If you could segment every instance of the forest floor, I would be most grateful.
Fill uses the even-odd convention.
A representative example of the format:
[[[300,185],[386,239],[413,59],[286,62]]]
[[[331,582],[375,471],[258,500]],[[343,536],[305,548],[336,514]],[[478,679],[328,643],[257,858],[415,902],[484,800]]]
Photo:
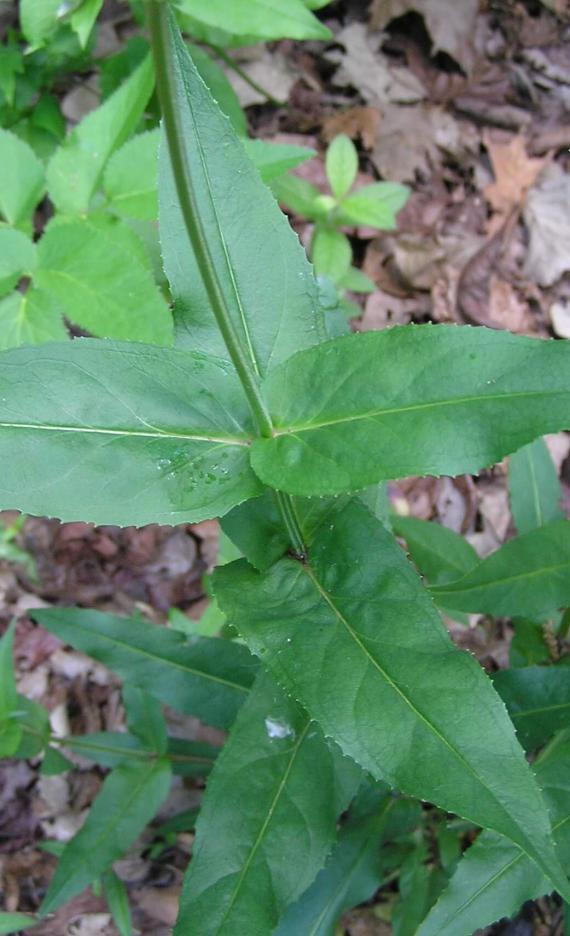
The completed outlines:
[[[321,154],[295,171],[325,190],[323,153],[327,142],[342,131],[355,140],[361,155],[360,185],[380,178],[408,183],[413,191],[394,232],[349,229],[357,263],[378,288],[364,300],[361,318],[353,321],[354,329],[378,329],[394,324],[431,321],[481,325],[539,337],[570,337],[570,18],[563,0],[344,0],[320,11],[335,36],[329,43],[283,41],[234,52],[242,68],[280,104],[271,103],[242,80],[235,82],[254,136],[311,146]],[[119,729],[124,723],[119,684],[109,672],[31,623],[28,611],[49,604],[77,605],[123,614],[139,613],[163,623],[172,607],[198,619],[207,605],[202,578],[216,560],[217,524],[123,529],[27,517],[12,544],[0,538],[0,552],[13,557],[14,543],[30,561],[0,560],[0,630],[17,617],[16,656],[20,691],[50,708],[53,726],[76,733]],[[103,779],[100,769],[78,759],[76,771],[52,777],[40,776],[33,762],[5,761],[0,764],[0,868],[7,909],[36,910],[55,860],[37,847],[43,838],[66,840],[79,826]],[[390,486],[390,499],[398,512],[435,520],[467,536],[483,556],[513,535],[504,464],[476,477],[411,479]],[[167,936],[175,917],[182,876],[193,838],[185,833],[157,857],[149,857],[149,839],[140,839],[116,869],[128,886],[139,933]],[[33,931],[39,936],[117,936],[102,899],[88,892]],[[507,623],[473,619],[469,628],[453,627],[454,637],[491,671],[506,665],[512,631]],[[102,55],[114,54],[137,29],[121,3],[105,3],[99,41]],[[62,92],[65,114],[73,123],[96,101],[97,73],[72,77]],[[516,919],[486,932],[522,936],[562,933],[533,906]],[[565,514],[570,517],[570,436],[562,434],[547,439],[563,483]],[[385,936],[391,929],[366,908],[347,915],[344,930],[351,936]],[[176,787],[160,816],[164,818],[198,802],[201,781],[187,781]],[[169,714],[178,733],[210,740],[212,734],[197,723]],[[291,218],[305,244],[312,231],[304,219]],[[8,527],[17,517],[5,512],[0,519]]]

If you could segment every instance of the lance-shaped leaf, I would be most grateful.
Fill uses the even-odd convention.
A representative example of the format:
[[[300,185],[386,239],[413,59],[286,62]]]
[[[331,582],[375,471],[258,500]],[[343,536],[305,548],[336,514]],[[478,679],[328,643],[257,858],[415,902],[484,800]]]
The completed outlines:
[[[210,26],[235,34],[264,40],[279,39],[284,37],[298,39],[330,39],[330,31],[312,15],[301,0],[232,0],[231,5],[225,0],[175,0],[175,5],[183,12]]]
[[[510,503],[514,521],[519,533],[524,534],[538,527],[562,518],[560,503],[562,494],[557,472],[545,442],[540,438],[524,447],[510,457],[508,470]]]
[[[404,538],[411,557],[421,573],[427,577],[430,582],[437,584],[455,580],[471,570],[480,561],[477,553],[467,541],[452,530],[438,523],[422,520],[412,517],[394,516],[391,523],[396,534]]]
[[[546,741],[557,731],[570,725],[570,666],[562,665],[549,667],[533,666],[500,671],[494,675],[493,683],[506,705],[521,742],[527,750],[533,750]]]
[[[298,349],[314,345],[325,336],[317,289],[310,266],[299,241],[248,157],[237,134],[204,85],[172,20],[171,35],[177,92],[176,105],[185,143],[185,153],[199,208],[199,218],[233,324],[253,370],[261,375]],[[181,213],[167,148],[162,141],[159,168],[160,233],[165,268],[171,287],[179,345],[228,356],[213,315]],[[225,14],[230,10],[224,2]]]
[[[570,427],[570,342],[535,340],[480,328],[429,325],[401,327],[379,332],[342,337],[295,355],[268,378],[264,389],[275,427],[274,438],[255,441],[252,465],[266,484],[295,494],[322,495],[357,489],[382,480],[420,474],[457,474],[476,471],[495,462],[540,434]]]
[[[218,569],[214,578],[215,593],[225,614],[280,682],[349,756],[374,776],[407,793],[502,833],[520,845],[566,894],[570,890],[554,854],[545,805],[501,700],[474,658],[456,649],[418,578],[392,537],[364,506],[353,500],[319,530],[310,550],[310,564],[284,558],[265,573],[258,573],[243,560]]]
[[[232,368],[225,362],[202,355],[134,344],[86,339],[34,348],[16,348],[0,355],[0,456],[3,466],[0,482],[0,506],[30,513],[104,524],[131,525],[191,522],[220,515],[261,490],[248,462],[249,412]]]
[[[432,588],[433,597],[448,608],[476,613],[485,613],[497,616],[536,616],[570,604],[570,521],[561,520],[534,530],[508,542],[481,562],[462,578],[454,582]]]
[[[551,884],[521,850],[495,833],[484,831],[465,853],[449,884],[418,930],[416,936],[468,936],[498,919],[513,915],[524,902],[551,892]],[[566,743],[552,751],[543,761],[536,764],[537,775],[549,807],[558,854],[563,867],[570,870],[570,745]]]
[[[84,609],[51,608],[34,611],[34,618],[44,627],[72,646],[102,663],[125,680],[148,691],[158,699],[180,711],[192,714],[211,724],[223,727],[231,725],[240,706],[246,699],[257,666],[244,647],[226,640],[207,638],[196,639],[189,644],[179,632],[151,625],[142,619],[128,619]]]
[[[119,89],[99,107],[87,115],[74,129],[52,158],[47,168],[47,177],[49,196],[60,212],[68,214],[84,214],[88,211],[91,199],[97,189],[107,162],[113,151],[123,144],[134,131],[142,115],[153,89],[153,70],[151,60],[149,55]]]
[[[85,823],[77,835],[66,845],[49,888],[40,909],[42,915],[52,912],[78,894],[109,868],[114,861],[121,857],[154,816],[169,791],[171,775],[169,761],[159,758],[151,762],[126,764],[119,766],[107,777],[99,794],[93,804]]]
[[[336,836],[336,817],[347,805],[344,789],[337,786],[336,767],[343,755],[329,747],[320,730],[300,707],[286,696],[267,673],[261,672],[234,726],[210,778],[196,828],[196,841],[182,897],[176,936],[220,936],[224,934],[272,932],[286,906],[300,896],[323,865]],[[353,765],[355,786],[360,782],[361,772]]]

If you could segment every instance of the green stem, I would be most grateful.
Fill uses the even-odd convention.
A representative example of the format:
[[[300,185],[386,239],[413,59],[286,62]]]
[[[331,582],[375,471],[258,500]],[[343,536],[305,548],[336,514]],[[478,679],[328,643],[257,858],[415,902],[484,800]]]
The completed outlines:
[[[179,112],[176,106],[176,73],[171,44],[167,5],[159,0],[150,0],[148,7],[148,18],[155,69],[157,90],[176,189],[185,226],[200,269],[206,291],[218,326],[249,403],[259,434],[270,439],[273,431],[272,422],[261,393],[258,382],[235,328],[200,219],[198,202],[184,145],[184,134]],[[306,554],[302,536],[290,496],[276,491],[276,498],[293,547],[299,556]]]
[[[212,309],[229,354],[243,387],[260,434],[265,437],[270,437],[272,433],[271,421],[260,391],[256,377],[250,366],[239,337],[235,329],[222,287],[218,279],[215,266],[204,231],[199,221],[199,207],[184,146],[184,135],[179,113],[176,107],[176,77],[169,31],[167,3],[150,0],[148,9],[151,43],[155,66],[157,91],[161,109],[175,184],[185,227],[194,251]]]

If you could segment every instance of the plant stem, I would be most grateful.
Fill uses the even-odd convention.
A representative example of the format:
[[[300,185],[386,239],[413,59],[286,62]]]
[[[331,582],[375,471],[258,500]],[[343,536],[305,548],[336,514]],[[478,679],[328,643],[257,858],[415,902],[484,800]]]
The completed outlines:
[[[286,101],[280,101],[273,96],[270,92],[265,89],[256,81],[229,55],[221,47],[208,43],[203,43],[209,48],[241,78],[246,83],[255,91],[267,99],[268,102],[275,106],[280,107],[288,105]]]
[[[218,326],[246,396],[260,435],[267,438],[272,436],[272,422],[261,393],[256,375],[251,367],[233,322],[200,219],[198,202],[184,145],[184,135],[179,112],[176,106],[176,75],[172,52],[167,4],[158,0],[150,0],[148,7],[148,18],[155,69],[157,90],[176,189],[185,226],[200,269],[206,291]],[[296,517],[291,497],[281,492],[274,493],[294,550],[301,557],[306,552],[300,527]]]
[[[185,150],[183,129],[176,103],[176,77],[169,32],[167,3],[151,0],[148,5],[148,9],[151,43],[155,66],[157,91],[161,109],[175,184],[185,227],[194,251],[212,309],[229,354],[242,385],[261,436],[270,437],[272,433],[271,421],[260,391],[257,379],[249,363],[233,323],[223,290],[219,281],[207,240],[199,220],[199,207]]]

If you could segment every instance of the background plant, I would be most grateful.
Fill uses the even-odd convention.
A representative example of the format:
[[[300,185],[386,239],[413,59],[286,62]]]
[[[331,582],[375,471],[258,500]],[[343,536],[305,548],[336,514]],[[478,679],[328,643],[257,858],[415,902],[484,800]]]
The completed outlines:
[[[316,285],[299,245],[198,76],[176,32],[154,6],[154,32],[169,146],[161,148],[161,243],[174,301],[177,349],[88,339],[4,352],[0,364],[2,387],[3,504],[70,518],[127,524],[192,521],[216,515],[246,559],[224,565],[213,577],[219,607],[261,662],[237,641],[203,637],[192,640],[146,623],[75,609],[47,609],[34,615],[45,627],[111,667],[132,686],[124,693],[130,721],[128,755],[103,738],[108,778],[83,830],[67,845],[41,911],[45,915],[94,880],[102,880],[121,926],[128,932],[124,901],[108,867],[157,810],[175,761],[159,709],[140,691],[230,731],[204,799],[177,932],[327,931],[343,908],[370,896],[380,881],[399,871],[402,902],[390,912],[397,932],[415,931],[429,909],[456,870],[472,914],[478,850],[494,848],[526,875],[516,899],[557,888],[567,896],[564,874],[565,736],[559,735],[536,762],[544,802],[498,696],[476,662],[453,648],[422,585],[389,531],[382,480],[413,473],[473,471],[568,423],[567,346],[479,330],[423,327],[330,340]],[[458,541],[439,559],[446,532],[422,533],[432,544],[421,553],[422,535],[399,519],[393,521],[442,606],[453,611],[548,615],[567,602],[567,578],[562,575],[567,522],[556,520],[556,497],[549,493],[539,515],[553,522],[534,529],[527,483],[518,484],[512,473],[513,509],[523,536],[481,563]],[[54,739],[41,712],[18,697],[4,661],[2,714],[7,752],[29,757],[47,749],[47,769],[64,769],[59,750],[87,749],[88,739]],[[524,668],[522,699],[494,680],[533,751],[550,739],[568,702],[564,663],[540,669],[537,682],[561,693],[549,712],[548,695],[525,712],[532,676]],[[512,884],[497,903],[488,902],[485,913],[511,912],[516,898]],[[460,837],[472,835],[472,823],[486,830],[459,864]],[[535,445],[519,457],[534,475],[545,452]],[[436,829],[439,865],[431,869],[425,860]],[[238,219],[226,196],[229,180],[243,210]],[[337,817],[350,806],[348,817],[337,840]],[[10,634],[2,645],[3,661],[10,660]],[[548,807],[558,854],[549,840]],[[467,818],[447,824],[448,811]],[[422,798],[441,809],[421,810]]]

